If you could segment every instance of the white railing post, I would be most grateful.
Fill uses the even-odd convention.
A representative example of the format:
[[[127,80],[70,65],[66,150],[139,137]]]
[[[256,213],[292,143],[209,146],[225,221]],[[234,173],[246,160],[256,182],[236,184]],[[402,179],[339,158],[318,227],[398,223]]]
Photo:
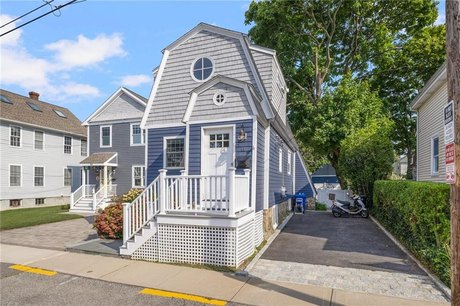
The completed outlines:
[[[130,224],[129,215],[129,204],[131,203],[123,203],[123,243],[126,243],[127,239],[128,241],[129,233],[129,228]]]
[[[187,171],[185,170],[181,170],[181,177],[179,186],[180,208],[181,210],[185,209],[187,202],[186,204],[187,198]]]
[[[230,218],[235,216],[235,172],[236,168],[232,167],[228,168],[228,210]]]
[[[74,193],[71,193],[70,198],[70,208],[72,209],[75,203],[74,202]]]
[[[246,207],[250,208],[252,207],[250,191],[250,174],[251,170],[249,169],[244,169],[244,174],[247,179],[247,197],[247,205]]]
[[[92,205],[93,209],[94,212],[96,208],[96,201],[97,203],[96,195],[96,191],[95,193],[93,188],[93,193],[92,195],[93,201]]]
[[[163,169],[162,169],[160,170],[159,171],[160,175],[159,176],[159,199],[160,205],[159,206],[160,210],[159,212],[160,214],[165,213],[166,201],[166,174],[167,170]]]

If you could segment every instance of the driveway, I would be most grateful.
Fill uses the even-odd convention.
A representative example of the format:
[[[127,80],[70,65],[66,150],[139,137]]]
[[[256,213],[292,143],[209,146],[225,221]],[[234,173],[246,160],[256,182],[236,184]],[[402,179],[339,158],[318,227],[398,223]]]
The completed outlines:
[[[83,241],[94,239],[98,237],[95,228],[93,230],[94,216],[87,216],[83,218],[46,224],[3,231],[0,232],[0,242],[3,244],[10,244],[60,250],[64,250],[68,247]]]
[[[331,213],[313,212],[308,211],[306,215],[294,215],[283,230],[266,250],[250,273],[261,278],[288,282],[323,286],[333,288],[388,295],[415,299],[435,301],[445,301],[444,295],[426,274],[379,229],[371,219],[355,218],[334,218]]]

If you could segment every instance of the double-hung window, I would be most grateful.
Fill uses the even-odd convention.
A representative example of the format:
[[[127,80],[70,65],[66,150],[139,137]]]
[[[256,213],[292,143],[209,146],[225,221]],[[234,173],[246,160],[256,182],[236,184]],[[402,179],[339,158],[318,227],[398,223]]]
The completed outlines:
[[[183,137],[181,138],[165,138],[165,168],[184,168],[185,146],[185,141]]]
[[[72,169],[70,168],[65,168],[64,171],[64,186],[71,186],[72,184]]]
[[[64,153],[67,154],[72,154],[72,137],[70,136],[64,136]]]
[[[431,174],[433,175],[437,175],[439,171],[439,136],[438,138],[437,136],[432,138],[431,147]]]
[[[10,165],[9,168],[10,173],[9,178],[10,176],[9,185],[11,187],[20,187],[21,185],[22,177],[22,166],[20,165]]]
[[[100,129],[100,147],[111,147],[112,145],[112,126],[101,126]]]
[[[144,131],[140,128],[140,124],[131,124],[131,145],[140,145],[144,144]]]
[[[40,187],[44,186],[44,167],[40,166],[35,166],[34,169],[34,186],[36,187]]]
[[[35,130],[34,133],[34,149],[39,150],[43,150],[44,148],[44,132],[42,131]]]
[[[81,156],[87,156],[87,140],[81,139]]]
[[[17,126],[10,126],[10,146],[16,147],[20,147],[21,145],[21,127]]]
[[[144,186],[145,176],[145,167],[143,166],[133,166],[132,169],[132,187],[135,188],[142,188],[146,186]]]

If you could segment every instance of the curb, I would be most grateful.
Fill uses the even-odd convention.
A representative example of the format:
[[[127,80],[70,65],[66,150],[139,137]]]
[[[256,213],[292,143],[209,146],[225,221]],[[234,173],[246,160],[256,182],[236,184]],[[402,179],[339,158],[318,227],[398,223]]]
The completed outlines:
[[[402,251],[416,263],[419,268],[423,270],[446,296],[449,300],[450,302],[451,298],[451,291],[444,283],[439,280],[439,278],[432,274],[429,270],[425,268],[422,264],[409,250],[405,247],[390,233],[374,218],[371,216],[369,216],[372,221],[395,243]]]
[[[260,258],[279,234],[286,225],[293,215],[292,211],[285,219],[282,224],[279,225],[275,231],[268,240],[264,247],[259,251],[253,259],[247,266],[243,271],[247,273],[251,273],[250,272],[254,267]]]

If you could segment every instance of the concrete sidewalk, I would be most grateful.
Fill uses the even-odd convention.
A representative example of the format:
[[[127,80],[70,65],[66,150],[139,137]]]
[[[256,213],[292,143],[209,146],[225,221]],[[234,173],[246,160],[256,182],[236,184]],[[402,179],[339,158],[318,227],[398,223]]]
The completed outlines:
[[[190,294],[232,302],[253,305],[380,305],[405,305],[409,306],[450,305],[450,304],[398,298],[386,296],[351,292],[347,291],[308,285],[301,285],[281,282],[269,281],[254,277],[235,276],[231,274],[181,266],[128,260],[124,259],[97,255],[83,254],[54,250],[49,250],[5,244],[0,244],[0,262],[19,264],[90,278],[113,282]]]

